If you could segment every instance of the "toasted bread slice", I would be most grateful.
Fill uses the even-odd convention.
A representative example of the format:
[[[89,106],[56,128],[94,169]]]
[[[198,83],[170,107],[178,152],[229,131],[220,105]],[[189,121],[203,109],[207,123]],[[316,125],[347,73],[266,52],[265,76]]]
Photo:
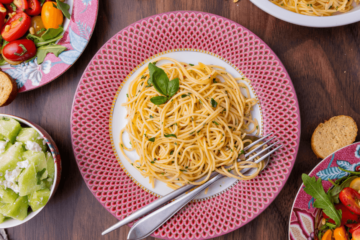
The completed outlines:
[[[7,74],[1,71],[0,72],[0,107],[3,106],[5,106],[9,104],[16,98],[18,91],[17,85],[15,80],[14,80]]]
[[[356,123],[352,118],[348,116],[341,115],[333,117],[324,123],[320,123],[313,133],[311,141],[311,146],[315,154],[319,158],[324,158],[326,157],[335,151],[350,144],[354,142],[357,135],[358,129]]]

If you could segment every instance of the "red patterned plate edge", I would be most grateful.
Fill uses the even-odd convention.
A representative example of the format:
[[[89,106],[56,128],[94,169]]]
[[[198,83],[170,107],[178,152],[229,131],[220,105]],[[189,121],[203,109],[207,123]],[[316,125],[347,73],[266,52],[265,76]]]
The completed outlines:
[[[192,13],[200,15],[206,15],[229,22],[241,28],[245,31],[252,35],[263,44],[266,48],[275,58],[279,62],[279,66],[282,67],[282,71],[286,74],[285,78],[289,80],[289,84],[291,88],[291,91],[293,94],[292,98],[295,100],[296,113],[297,117],[296,116],[297,123],[295,126],[298,130],[296,136],[296,144],[293,155],[294,159],[285,176],[284,180],[281,180],[282,184],[274,195],[274,196],[259,212],[254,214],[251,219],[244,222],[231,229],[214,234],[210,236],[202,237],[195,237],[192,239],[207,239],[221,236],[236,230],[250,222],[263,212],[276,198],[287,181],[289,177],[294,166],[299,148],[301,132],[301,122],[299,106],[297,95],[294,86],[286,69],[279,58],[267,44],[251,31],[239,24],[231,20],[221,16],[209,13],[197,11],[172,11],[170,12],[162,13],[153,15],[137,21],[132,24],[121,30],[107,41],[98,51],[91,60],[87,67],[82,75],[81,79],[83,79],[86,73],[90,68],[97,55],[99,54],[103,47],[110,43],[116,36],[134,26],[141,23],[141,22],[158,16],[161,17],[165,15],[178,14],[190,14]],[[94,196],[113,216],[120,220],[122,218],[117,217],[115,213],[110,211],[99,199],[96,195],[96,192],[94,192],[89,184],[85,179],[85,173],[82,172],[77,159],[76,150],[74,144],[73,125],[74,109],[75,103],[80,86],[81,80],[80,80],[75,93],[73,101],[70,120],[71,128],[71,138],[73,150],[75,157],[77,161],[79,170],[87,186]],[[180,237],[174,238],[170,238],[162,236],[156,235],[156,232],[150,235],[157,238],[166,239],[186,239]]]
[[[303,182],[299,188],[299,189],[293,202],[291,210],[289,219],[288,232],[288,240],[298,240],[303,239],[292,236],[291,227],[292,224],[297,225],[298,229],[297,233],[299,237],[303,236],[309,239],[313,239],[313,232],[315,228],[315,225],[310,226],[309,223],[315,223],[315,217],[319,212],[314,208],[312,206],[310,211],[310,207],[313,199],[307,194],[303,191],[304,185]],[[329,173],[328,169],[336,167],[339,161],[343,162],[344,165],[340,166],[345,169],[355,171],[352,169],[347,169],[346,166],[351,167],[355,164],[359,167],[360,157],[360,142],[356,142],[340,149],[329,155],[318,163],[308,174],[311,178],[314,176],[318,178],[318,174],[322,176],[322,179]],[[336,171],[332,171],[330,179],[334,180],[341,177],[346,176],[347,173],[340,170]],[[327,191],[332,185],[328,180],[322,180],[325,191]],[[346,159],[341,157],[346,156]],[[338,158],[340,154],[341,158]],[[308,206],[304,206],[305,203]],[[313,226],[313,229],[309,228]]]

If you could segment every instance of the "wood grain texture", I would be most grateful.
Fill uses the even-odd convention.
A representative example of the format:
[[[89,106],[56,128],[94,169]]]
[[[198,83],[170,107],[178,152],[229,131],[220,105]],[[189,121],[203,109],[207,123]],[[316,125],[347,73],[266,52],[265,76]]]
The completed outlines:
[[[318,124],[333,116],[342,114],[352,116],[360,125],[360,23],[335,28],[317,29],[297,26],[278,20],[259,9],[247,0],[241,0],[236,4],[229,0],[120,0],[99,0],[99,16],[95,31],[83,55],[65,74],[46,86],[29,92],[20,94],[12,104],[0,109],[1,113],[13,114],[30,120],[40,125],[49,132],[58,145],[62,157],[63,171],[61,183],[54,197],[37,217],[27,223],[12,229],[8,229],[10,240],[59,240],[126,239],[129,228],[124,227],[103,237],[101,232],[116,222],[116,219],[101,206],[89,191],[81,177],[73,155],[70,134],[70,113],[74,93],[83,71],[98,49],[113,35],[128,25],[138,20],[155,14],[177,10],[192,10],[208,12],[223,16],[243,25],[264,40],[274,51],[284,64],[295,86],[300,106],[302,124],[301,141],[298,157],[291,176],[275,201],[257,218],[242,228],[216,239],[221,240],[277,240],[287,239],[289,215],[294,198],[301,183],[301,174],[309,172],[319,161],[312,152],[310,145],[311,135]]]

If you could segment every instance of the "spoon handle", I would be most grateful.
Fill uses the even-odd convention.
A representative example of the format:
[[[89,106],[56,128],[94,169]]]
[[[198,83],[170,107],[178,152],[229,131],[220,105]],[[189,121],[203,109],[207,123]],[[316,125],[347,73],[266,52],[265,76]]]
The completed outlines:
[[[128,235],[128,240],[136,240],[145,238],[153,233],[157,228],[163,224],[181,209],[192,200],[205,189],[215,182],[224,177],[224,175],[219,174],[205,183],[196,188],[192,191],[184,195],[170,203],[137,221],[131,229]]]

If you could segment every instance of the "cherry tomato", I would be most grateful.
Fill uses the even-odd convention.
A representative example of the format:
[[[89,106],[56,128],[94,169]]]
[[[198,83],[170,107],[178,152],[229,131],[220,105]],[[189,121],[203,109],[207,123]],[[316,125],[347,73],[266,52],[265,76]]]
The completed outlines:
[[[346,187],[340,192],[339,197],[340,200],[348,209],[356,214],[360,214],[360,207],[359,203],[360,199],[360,194],[355,190],[349,187]]]
[[[27,9],[28,9],[29,6],[27,0],[14,0],[13,2],[16,7],[21,10],[24,11]]]
[[[20,62],[25,61],[35,56],[36,54],[36,47],[33,41],[26,39],[19,39],[21,40],[16,40],[9,43],[4,47],[2,53],[5,60],[9,60],[13,62]]]
[[[342,214],[341,225],[344,225],[350,223],[355,223],[359,222],[359,216],[350,211],[348,208],[341,203],[340,203],[336,205],[335,204],[335,208],[342,211]],[[329,222],[335,224],[335,222],[331,219],[323,212],[323,217]]]
[[[336,228],[333,233],[333,238],[334,236],[335,240],[348,240],[348,237],[344,226],[339,226],[341,227]]]
[[[357,191],[359,191],[360,189],[360,177],[358,177],[353,180],[351,182],[349,187]]]
[[[10,42],[12,41],[20,38],[29,30],[31,22],[31,19],[26,13],[22,12],[18,13],[14,16],[6,23],[4,28],[1,33],[2,37],[7,41]]]
[[[26,11],[27,14],[30,15],[34,16],[39,15],[40,15],[41,11],[41,6],[39,1],[37,0],[28,0],[29,2],[29,7]]]
[[[5,4],[9,4],[13,2],[13,0],[0,0],[0,3]]]
[[[44,26],[42,21],[41,16],[35,16],[31,18],[31,27],[33,27],[35,31],[35,32],[34,36],[35,35],[39,37],[40,37],[44,34],[46,30]]]
[[[41,11],[41,15],[43,23],[46,29],[52,28],[56,29],[63,24],[63,15],[62,11],[54,7],[54,5],[58,5],[54,2],[49,1],[44,3]]]
[[[346,224],[347,227],[350,228],[349,231],[351,233],[353,233],[355,230],[360,229],[360,223],[356,223],[352,224]]]
[[[322,237],[322,239],[320,240],[332,240],[332,232],[330,229],[326,231]]]
[[[358,229],[356,230],[352,233],[352,240],[360,240],[360,229]]]
[[[5,22],[4,21],[7,14],[6,12],[2,13],[4,12],[0,12],[0,28],[1,30]],[[4,6],[1,2],[0,4],[0,8],[4,8]]]
[[[8,4],[6,4],[6,7],[9,14],[10,12],[10,14],[14,12],[19,13],[24,11],[22,11],[22,10],[18,8],[14,5]],[[17,9],[14,11],[13,6]]]

